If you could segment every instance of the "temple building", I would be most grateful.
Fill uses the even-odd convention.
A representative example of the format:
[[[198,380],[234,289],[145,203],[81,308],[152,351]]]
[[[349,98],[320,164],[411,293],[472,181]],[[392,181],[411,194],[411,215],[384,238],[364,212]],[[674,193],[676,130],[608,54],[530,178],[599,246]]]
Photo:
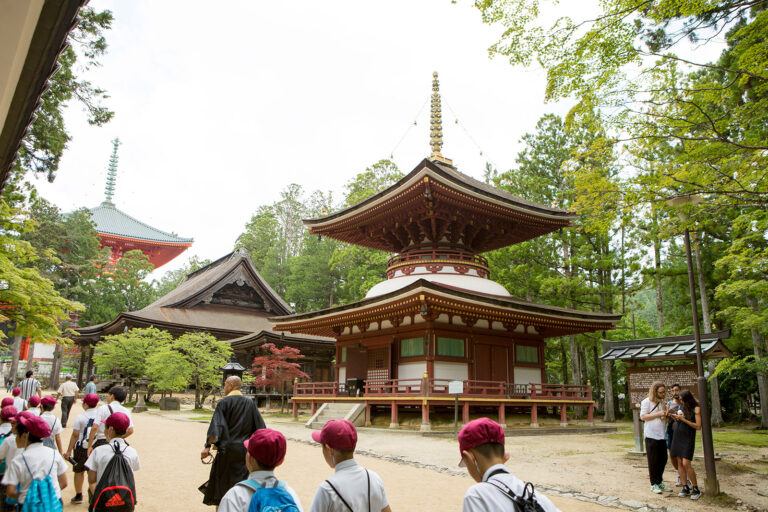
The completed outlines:
[[[433,80],[431,141],[432,154],[394,185],[362,202],[328,216],[304,221],[311,233],[349,243],[393,253],[386,268],[387,279],[372,288],[363,300],[314,312],[274,317],[276,330],[297,334],[335,337],[336,364],[334,381],[298,384],[293,399],[295,413],[300,403],[309,403],[314,412],[320,404],[345,401],[365,403],[365,422],[370,424],[372,409],[390,409],[392,427],[397,427],[400,408],[421,408],[423,430],[430,429],[430,410],[453,405],[455,397],[449,393],[449,382],[462,383],[459,398],[465,423],[469,418],[471,408],[497,411],[500,424],[505,422],[507,408],[523,408],[531,412],[531,424],[538,426],[537,407],[560,407],[562,425],[567,423],[566,409],[570,406],[587,406],[589,422],[594,408],[590,387],[546,384],[545,338],[612,329],[621,316],[555,307],[516,299],[500,284],[492,280],[487,262],[482,253],[532,239],[569,226],[575,214],[521,199],[460,173],[441,153],[442,137],[439,87],[436,73]]]
[[[105,199],[99,206],[90,209],[102,247],[108,247],[112,250],[110,260],[113,264],[128,251],[135,250],[140,250],[145,254],[156,269],[167,263],[182,253],[192,245],[194,239],[180,237],[173,233],[168,233],[134,218],[116,207],[112,200],[115,192],[118,159],[117,150],[120,143],[117,138],[113,142],[113,152],[110,158],[107,181],[105,191]]]

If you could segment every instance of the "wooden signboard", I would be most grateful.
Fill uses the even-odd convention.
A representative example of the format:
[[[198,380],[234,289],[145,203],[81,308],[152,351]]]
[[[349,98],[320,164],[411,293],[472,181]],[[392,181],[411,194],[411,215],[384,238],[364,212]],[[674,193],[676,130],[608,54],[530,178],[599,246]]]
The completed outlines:
[[[696,367],[693,363],[683,365],[654,366],[644,367],[633,367],[627,368],[627,373],[629,385],[630,401],[633,407],[639,407],[640,402],[647,397],[650,387],[654,381],[660,381],[666,384],[668,396],[671,400],[671,391],[670,387],[674,384],[680,384],[682,390],[689,390],[698,399],[696,379],[697,379]]]

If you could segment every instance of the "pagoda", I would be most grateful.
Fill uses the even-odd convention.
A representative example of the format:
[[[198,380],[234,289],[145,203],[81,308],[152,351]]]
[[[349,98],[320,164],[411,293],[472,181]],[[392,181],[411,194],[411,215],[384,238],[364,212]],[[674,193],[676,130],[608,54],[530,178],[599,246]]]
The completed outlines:
[[[560,407],[562,425],[567,424],[566,408],[585,405],[591,422],[594,406],[590,387],[546,384],[545,338],[612,329],[621,316],[538,304],[514,298],[502,285],[492,280],[487,260],[482,253],[528,240],[569,226],[576,214],[515,197],[459,172],[442,153],[441,102],[438,79],[434,73],[431,107],[431,155],[391,187],[357,204],[324,217],[304,221],[310,233],[392,253],[386,269],[386,280],[372,287],[363,300],[314,312],[275,317],[275,330],[336,338],[335,382],[298,384],[295,388],[294,413],[300,403],[310,403],[313,411],[325,402],[355,401],[365,403],[365,422],[370,425],[371,409],[389,408],[391,415],[390,427],[398,427],[398,411],[403,408],[421,408],[422,430],[430,429],[430,410],[453,406],[457,382],[462,384],[458,397],[464,422],[468,421],[471,408],[497,411],[500,424],[504,423],[507,408],[530,410],[532,426],[538,426],[538,407]],[[524,295],[526,290],[515,290],[517,295]]]
[[[117,208],[112,200],[115,192],[118,159],[117,150],[120,143],[118,138],[113,140],[113,151],[110,159],[105,190],[105,200],[97,207],[90,209],[102,247],[107,247],[111,248],[110,263],[114,265],[125,253],[134,250],[140,250],[145,254],[156,269],[172,260],[192,245],[194,239],[180,237],[176,234],[163,231],[138,220]]]

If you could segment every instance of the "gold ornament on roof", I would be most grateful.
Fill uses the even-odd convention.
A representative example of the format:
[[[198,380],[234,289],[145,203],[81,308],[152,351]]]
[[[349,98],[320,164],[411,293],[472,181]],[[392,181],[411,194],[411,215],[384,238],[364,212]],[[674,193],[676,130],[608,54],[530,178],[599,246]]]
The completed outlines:
[[[432,150],[430,160],[446,163],[452,166],[452,161],[442,156],[441,151],[443,144],[441,100],[439,89],[438,73],[434,71],[433,75],[431,105],[431,120],[430,143]]]

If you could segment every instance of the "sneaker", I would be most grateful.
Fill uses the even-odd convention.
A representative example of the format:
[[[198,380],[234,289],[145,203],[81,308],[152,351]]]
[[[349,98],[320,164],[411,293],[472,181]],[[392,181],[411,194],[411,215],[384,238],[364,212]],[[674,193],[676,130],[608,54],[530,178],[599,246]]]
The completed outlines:
[[[75,504],[79,504],[83,503],[83,498],[82,494],[77,494],[71,499],[71,503]]]
[[[657,494],[662,494],[662,491],[659,485],[657,484],[653,484],[651,487],[652,492],[656,493]]]
[[[662,482],[662,483],[659,484],[659,488],[663,491],[668,492],[672,492],[672,489],[667,486],[666,485],[666,484]]]
[[[683,484],[682,484],[680,476],[678,474],[676,485],[674,486],[678,487],[682,487]]]
[[[696,500],[700,498],[702,494],[698,488],[697,486],[694,486],[690,495],[690,499],[692,500]]]
[[[678,497],[686,497],[690,495],[690,489],[686,484],[678,494]]]

